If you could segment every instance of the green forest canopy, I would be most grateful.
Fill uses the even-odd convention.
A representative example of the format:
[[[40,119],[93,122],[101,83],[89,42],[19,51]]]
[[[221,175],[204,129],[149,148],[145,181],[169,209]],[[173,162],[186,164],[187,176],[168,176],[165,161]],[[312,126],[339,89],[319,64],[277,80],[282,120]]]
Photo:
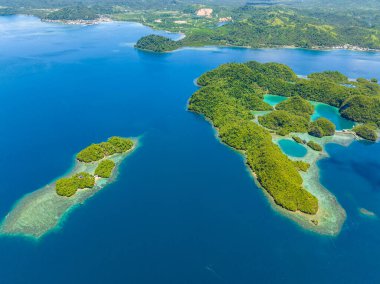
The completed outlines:
[[[312,149],[319,152],[323,150],[322,146],[315,142],[311,140],[308,143],[307,141],[307,146],[308,146]]]
[[[318,209],[318,200],[302,187],[302,179],[299,173],[300,167],[306,169],[305,165],[299,165],[294,163],[282,152],[278,146],[272,143],[271,134],[262,127],[252,122],[253,117],[252,110],[258,110],[240,102],[236,94],[245,92],[236,92],[236,86],[250,85],[252,91],[246,94],[247,97],[254,97],[262,100],[264,91],[256,82],[256,74],[247,65],[241,64],[222,65],[222,66],[201,76],[197,82],[204,86],[192,96],[189,103],[190,110],[206,116],[218,130],[221,140],[228,145],[236,149],[244,151],[249,167],[255,172],[257,179],[263,187],[273,198],[277,204],[291,211],[300,211],[310,214],[315,214]],[[284,69],[283,78],[293,78],[287,67],[281,65],[277,66]],[[234,92],[229,89],[230,85],[234,87]],[[242,83],[229,84],[235,81]],[[270,65],[273,69],[276,65]]]
[[[321,138],[321,137],[328,136],[332,136],[335,134],[336,126],[329,120],[325,118],[321,117],[314,121],[309,124],[309,128],[308,133],[313,136]]]
[[[181,43],[177,41],[172,40],[166,37],[161,36],[157,35],[149,35],[140,39],[139,39],[135,46],[135,47],[139,49],[144,50],[155,52],[165,52],[174,50],[181,47]]]
[[[95,183],[95,177],[92,175],[88,173],[84,172],[76,174],[74,176],[67,178],[63,178],[59,179],[56,183],[56,193],[61,196],[69,197],[74,196],[78,189],[90,188],[94,187]]]
[[[95,175],[102,178],[107,178],[111,177],[113,171],[116,165],[112,160],[108,160],[102,160],[97,167],[95,171]]]
[[[286,135],[292,132],[298,132],[303,133],[308,131],[309,122],[310,118],[306,118],[302,115],[298,115],[284,110],[276,110],[258,118],[261,125],[267,128],[272,130],[276,130],[278,134],[282,135]]]
[[[211,82],[215,80],[222,80],[229,83],[234,81],[238,81],[248,85],[253,85],[261,87],[261,93],[264,93],[289,97],[293,97],[297,96],[307,100],[322,102],[338,108],[342,116],[353,121],[364,123],[369,122],[380,124],[380,87],[376,82],[360,78],[350,83],[353,87],[338,83],[333,80],[321,80],[320,77],[316,78],[312,76],[308,79],[298,78],[294,72],[287,66],[282,64],[270,63],[261,64],[261,63],[254,61],[243,64],[234,63],[228,64],[224,64],[216,69],[206,73],[198,79],[198,84],[202,86],[206,86]],[[334,74],[334,78],[339,77],[346,77],[342,74],[338,75],[339,72],[330,72],[330,74]]]
[[[378,108],[376,113],[380,113],[380,107],[372,102],[380,97],[379,87],[375,81],[359,79],[354,82],[349,82],[356,87],[347,86],[343,84],[345,76],[341,73],[332,71],[315,74],[306,79],[298,78],[292,69],[283,64],[271,63],[264,64],[252,61],[244,64],[237,63],[225,64],[204,74],[198,79],[198,83],[201,87],[191,98],[189,104],[189,110],[202,114],[217,128],[221,140],[228,145],[238,150],[242,150],[247,159],[247,164],[255,172],[257,179],[265,190],[271,195],[277,204],[291,211],[300,211],[310,214],[315,214],[318,209],[318,200],[303,188],[299,170],[308,170],[306,164],[292,162],[277,146],[273,144],[270,132],[252,121],[254,117],[252,111],[271,110],[269,105],[257,103],[263,100],[263,94],[273,94],[291,97],[288,103],[283,103],[279,105],[280,110],[271,111],[269,114],[259,117],[259,122],[266,127],[279,131],[283,135],[292,132],[307,132],[311,126],[318,129],[320,135],[332,135],[336,127],[329,121],[322,118],[310,124],[310,118],[313,108],[304,100],[311,100],[323,102],[337,107],[349,118],[356,118],[362,120],[376,120],[377,116],[368,116],[366,110],[369,105],[374,109]],[[322,151],[322,147],[317,142],[309,141],[308,146],[317,151]],[[369,99],[357,103],[357,96]]]
[[[324,0],[301,1],[297,0],[278,0],[272,5],[256,5],[248,4],[243,0],[204,0],[200,1],[186,0],[105,0],[101,1],[85,0],[0,0],[0,14],[18,13],[35,15],[46,19],[64,20],[95,19],[100,16],[106,16],[118,20],[122,19],[139,22],[157,29],[178,32],[185,32],[186,36],[177,46],[169,45],[165,46],[164,50],[174,49],[184,46],[216,45],[231,46],[245,46],[254,48],[265,47],[293,46],[308,48],[324,48],[348,45],[372,49],[380,49],[380,26],[379,5],[372,5],[377,0],[365,0],[368,5],[361,2],[357,5],[341,5],[331,5],[343,0],[328,1],[329,10],[325,5],[314,5]],[[196,16],[194,11],[203,7],[213,8],[214,12],[210,18]],[[217,26],[220,17],[230,17],[234,20],[227,25]]]
[[[276,105],[276,110],[283,110],[297,115],[304,116],[308,119],[310,119],[310,117],[314,112],[314,106],[308,101],[304,99],[299,96],[294,96]]]
[[[97,143],[99,144],[93,144],[84,149],[80,152],[79,152],[77,156],[77,160],[87,163],[98,161],[108,156],[118,153],[122,153],[126,152],[132,148],[134,144],[132,140],[127,138],[117,137],[110,137],[107,142]]]
[[[339,11],[328,11],[321,9],[310,10],[306,9],[297,9],[293,7],[280,6],[262,7],[248,5],[232,10],[223,10],[219,13],[230,16],[235,20],[227,24],[216,28],[217,20],[212,27],[209,22],[200,27],[191,28],[185,24],[181,25],[175,24],[175,20],[158,23],[149,20],[143,23],[158,29],[174,31],[186,31],[186,37],[179,42],[177,48],[184,46],[202,46],[209,45],[232,46],[242,46],[254,48],[290,46],[306,48],[325,48],[350,46],[371,49],[380,49],[380,19],[378,10],[364,10],[360,13],[358,9],[351,13],[339,13]],[[172,50],[176,48],[172,46]]]
[[[353,128],[353,131],[360,137],[367,140],[371,141],[375,141],[378,139],[378,135],[376,131],[376,125],[370,124],[365,124],[363,125],[359,125]]]

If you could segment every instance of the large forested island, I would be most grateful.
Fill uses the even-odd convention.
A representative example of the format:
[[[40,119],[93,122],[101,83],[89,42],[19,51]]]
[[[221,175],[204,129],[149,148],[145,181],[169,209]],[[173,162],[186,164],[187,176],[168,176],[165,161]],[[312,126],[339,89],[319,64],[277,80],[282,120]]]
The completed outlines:
[[[318,9],[302,9],[286,6],[259,6],[248,5],[231,10],[219,9],[216,15],[207,19],[195,18],[188,14],[152,14],[144,17],[144,23],[154,28],[183,33],[187,36],[175,43],[167,41],[163,51],[174,50],[182,47],[205,46],[215,45],[220,46],[233,46],[254,48],[277,47],[296,47],[312,49],[341,49],[364,50],[380,50],[380,33],[376,12],[355,10],[355,12],[349,10],[345,12],[334,10],[327,11]],[[150,46],[155,46],[153,39]],[[136,47],[141,48],[138,43]]]
[[[95,194],[115,179],[117,168],[120,164],[136,146],[136,141],[127,138],[117,137],[110,137],[108,141],[97,144],[93,144],[83,150],[77,154],[75,167],[67,174],[63,177],[28,195],[21,199],[3,221],[0,227],[0,234],[7,235],[18,235],[36,238],[40,237],[59,226],[60,222],[69,211],[82,203]]]
[[[380,50],[380,18],[378,14],[379,8],[374,1],[364,0],[359,5],[353,1],[345,1],[343,6],[341,1],[329,2],[321,0],[300,1],[296,0],[260,1],[236,1],[230,0],[222,1],[210,0],[196,1],[188,0],[174,1],[162,0],[146,1],[128,0],[120,1],[112,0],[102,4],[95,0],[77,1],[67,0],[57,1],[46,1],[36,0],[20,1],[0,0],[0,14],[33,14],[44,20],[88,24],[110,19],[114,20],[139,22],[155,29],[182,33],[187,36],[176,43],[166,39],[149,37],[138,43],[137,47],[147,50],[158,52],[174,50],[184,46],[202,46],[207,45],[230,46],[240,46],[256,48],[272,47],[332,48],[362,50]]]
[[[341,223],[336,219],[344,218],[344,211],[339,205],[318,182],[318,170],[315,164],[319,157],[325,143],[329,141],[338,141],[339,136],[353,138],[355,134],[351,130],[340,134],[335,134],[335,125],[325,118],[321,118],[311,121],[311,116],[315,110],[309,101],[318,101],[338,108],[343,117],[364,124],[353,129],[362,137],[366,137],[366,133],[371,131],[370,140],[376,140],[380,119],[380,87],[375,80],[360,78],[355,81],[350,80],[341,73],[330,71],[310,74],[307,78],[299,78],[289,67],[282,64],[272,63],[263,64],[254,61],[244,64],[225,64],[214,70],[203,74],[197,81],[201,88],[189,100],[189,110],[204,115],[218,131],[219,136],[222,142],[243,153],[249,166],[258,182],[271,197],[276,205],[288,212],[294,212],[302,217],[295,218],[306,226],[325,234],[334,234],[339,232]],[[299,143],[307,145],[310,149],[306,160],[294,160],[286,156],[275,143],[281,137],[293,139]],[[289,97],[289,99],[273,107],[263,101],[265,93]],[[334,213],[341,217],[333,217]],[[328,141],[325,137],[331,137]]]

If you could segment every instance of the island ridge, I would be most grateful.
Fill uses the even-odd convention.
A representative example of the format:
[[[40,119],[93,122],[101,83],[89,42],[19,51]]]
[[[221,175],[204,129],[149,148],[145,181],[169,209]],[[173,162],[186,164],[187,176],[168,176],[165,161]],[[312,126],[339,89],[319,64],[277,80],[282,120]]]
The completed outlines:
[[[345,217],[344,211],[328,191],[322,188],[318,181],[318,170],[315,162],[326,153],[318,154],[324,150],[322,146],[329,141],[346,144],[354,136],[336,133],[335,125],[325,118],[310,121],[314,109],[308,100],[318,101],[340,108],[340,113],[346,117],[359,122],[372,123],[376,129],[380,124],[377,115],[366,116],[366,105],[355,103],[357,98],[369,98],[368,103],[373,108],[372,100],[380,100],[380,86],[375,82],[363,79],[351,81],[342,74],[335,72],[326,72],[310,74],[306,79],[300,78],[286,65],[275,63],[262,64],[252,61],[244,64],[225,64],[201,76],[197,81],[200,88],[189,100],[188,110],[204,115],[215,127],[222,142],[241,152],[244,156],[257,181],[270,196],[274,203],[289,212],[294,212],[302,217],[294,217],[306,227],[324,234],[338,234]],[[284,136],[311,147],[305,161],[288,158],[275,143],[279,138]],[[286,95],[289,99],[280,103],[274,108],[263,101],[264,94]],[[321,202],[314,194],[327,196],[321,207]],[[330,220],[325,220],[323,211],[329,211]],[[308,173],[302,175],[299,171]]]

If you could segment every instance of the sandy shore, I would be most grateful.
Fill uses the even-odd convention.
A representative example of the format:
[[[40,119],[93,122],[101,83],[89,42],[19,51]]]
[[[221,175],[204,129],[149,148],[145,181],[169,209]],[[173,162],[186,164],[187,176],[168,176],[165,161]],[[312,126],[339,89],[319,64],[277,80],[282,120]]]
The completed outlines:
[[[324,235],[335,236],[339,234],[346,219],[346,213],[333,194],[320,183],[320,170],[317,165],[318,161],[328,157],[328,153],[324,150],[321,152],[314,151],[305,145],[307,152],[306,156],[302,158],[297,158],[289,157],[290,159],[304,161],[310,164],[310,168],[306,173],[301,172],[304,187],[311,193],[318,198],[319,204],[319,209],[316,215],[310,215],[299,212],[290,212],[276,205],[274,208],[291,219],[295,221],[304,228]],[[335,143],[344,146],[350,145],[356,138],[352,135],[344,133],[337,133],[332,137],[316,138],[304,133],[300,134],[295,134],[302,139],[307,141],[312,140],[318,143],[325,148],[325,145],[329,143]],[[279,140],[285,139],[292,140],[292,138],[286,137],[282,137],[274,135],[272,140],[277,144]]]

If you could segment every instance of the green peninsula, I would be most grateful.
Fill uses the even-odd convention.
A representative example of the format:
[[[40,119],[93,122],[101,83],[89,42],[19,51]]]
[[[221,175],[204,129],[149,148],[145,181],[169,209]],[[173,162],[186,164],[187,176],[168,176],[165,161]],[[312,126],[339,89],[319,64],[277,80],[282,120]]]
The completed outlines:
[[[23,197],[7,215],[1,224],[0,229],[0,235],[14,235],[30,237],[37,239],[49,232],[59,227],[60,223],[69,212],[77,206],[82,204],[110,183],[115,180],[117,174],[117,170],[122,161],[136,148],[137,140],[130,139],[119,137],[111,137],[108,141],[97,144],[93,144],[78,153],[75,164],[72,170],[59,179],[50,183],[42,188]]]
[[[242,153],[256,180],[269,196],[278,209],[305,227],[320,233],[332,235],[338,234],[345,218],[345,213],[334,197],[319,183],[316,161],[321,157],[326,155],[322,146],[329,141],[341,143],[354,140],[352,133],[336,133],[334,124],[323,117],[311,122],[314,107],[309,101],[319,101],[338,107],[346,106],[346,101],[359,96],[374,98],[380,97],[380,89],[376,82],[360,79],[346,86],[346,77],[338,72],[315,73],[307,78],[300,78],[286,65],[274,63],[263,64],[253,61],[243,64],[232,63],[222,65],[216,69],[202,75],[197,82],[201,87],[189,100],[189,110],[203,115],[217,130],[221,141]],[[285,155],[277,145],[278,134],[308,145],[312,150],[308,150],[307,159],[292,159]],[[264,94],[274,94],[291,98],[277,105],[274,109],[263,101]],[[365,112],[367,104],[352,104],[356,112]],[[367,116],[365,120],[371,121],[376,126],[376,117]]]
[[[139,39],[135,46],[136,48],[147,51],[158,52],[166,52],[175,50],[181,47],[183,47],[182,46],[181,42],[170,39],[169,38],[157,35],[149,35],[140,39]]]

